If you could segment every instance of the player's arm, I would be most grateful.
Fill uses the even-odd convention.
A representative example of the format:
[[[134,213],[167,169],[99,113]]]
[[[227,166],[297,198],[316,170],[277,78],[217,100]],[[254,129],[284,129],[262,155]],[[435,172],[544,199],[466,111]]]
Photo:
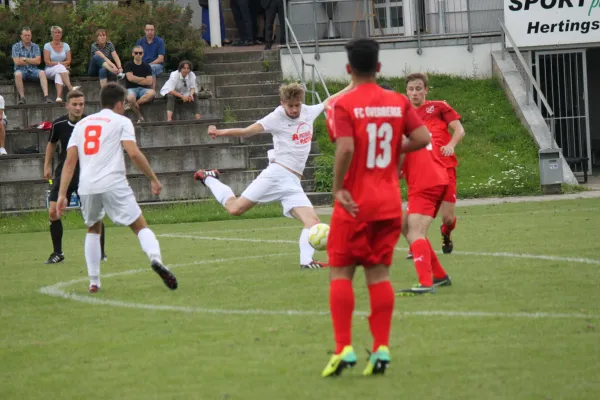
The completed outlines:
[[[431,140],[431,135],[421,119],[417,114],[414,108],[408,100],[405,100],[404,114],[405,122],[405,132],[406,140],[402,140],[402,152],[409,152],[418,150],[423,148],[430,144]],[[410,133],[407,136],[406,132]]]
[[[48,142],[45,153],[44,168],[44,179],[48,180],[51,179],[52,170],[51,169],[51,163],[53,155],[56,150],[57,144],[56,142]]]
[[[62,172],[60,180],[60,184],[58,197],[57,204],[57,212],[59,217],[61,216],[68,203],[66,197],[68,188],[71,182],[78,160],[78,150],[76,146],[72,146],[67,148],[67,156],[63,166]]]
[[[341,95],[346,93],[354,88],[354,86],[353,82],[349,82],[351,83],[343,89],[336,93],[330,96],[322,102],[323,108],[324,110],[329,105],[332,100]]]
[[[223,136],[236,137],[249,137],[260,133],[265,131],[265,130],[262,124],[257,122],[247,127],[243,128],[218,129],[213,125],[209,126],[208,133],[213,139],[217,137]]]
[[[457,119],[450,122],[448,126],[453,132],[451,141],[446,145],[440,148],[442,155],[447,156],[451,156],[454,152],[455,147],[461,142],[465,135],[464,128],[459,120]]]
[[[413,130],[407,138],[407,140],[402,141],[402,152],[410,152],[422,149],[431,143],[431,136],[427,128],[423,124],[421,126]]]
[[[398,175],[400,178],[401,180],[404,176],[403,171],[403,165],[405,157],[405,153],[401,153],[399,157],[398,170]]]
[[[121,142],[123,147],[134,164],[151,182],[153,194],[157,195],[161,193],[162,186],[150,165],[147,159],[141,151],[134,140],[122,140]]]

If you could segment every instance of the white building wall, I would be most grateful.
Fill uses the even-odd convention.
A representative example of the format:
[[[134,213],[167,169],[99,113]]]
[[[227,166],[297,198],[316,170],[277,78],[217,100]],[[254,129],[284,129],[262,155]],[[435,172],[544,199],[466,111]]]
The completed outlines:
[[[469,52],[466,45],[435,47],[422,48],[422,55],[417,54],[416,48],[390,49],[380,49],[380,61],[382,65],[381,75],[391,77],[404,76],[413,72],[421,72],[447,74],[469,77],[488,78],[492,76],[491,51],[501,50],[501,43],[473,44],[473,51]],[[345,51],[326,52],[326,48],[321,48],[320,60],[315,60],[313,53],[305,53],[305,61],[309,63],[315,63],[322,76],[327,79],[349,79],[345,66],[347,62],[347,56]],[[298,75],[291,57],[284,49],[281,53],[281,62],[284,78],[297,79]],[[306,67],[306,79],[310,81],[310,68]],[[301,66],[300,55],[295,53],[296,62]]]

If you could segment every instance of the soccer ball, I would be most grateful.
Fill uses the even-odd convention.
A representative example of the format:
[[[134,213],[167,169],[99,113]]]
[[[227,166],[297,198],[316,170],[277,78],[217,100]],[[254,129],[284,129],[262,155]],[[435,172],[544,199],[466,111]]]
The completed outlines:
[[[320,223],[313,226],[309,229],[309,237],[308,237],[310,245],[316,250],[319,251],[325,250],[327,243],[328,236],[330,228],[328,224]]]

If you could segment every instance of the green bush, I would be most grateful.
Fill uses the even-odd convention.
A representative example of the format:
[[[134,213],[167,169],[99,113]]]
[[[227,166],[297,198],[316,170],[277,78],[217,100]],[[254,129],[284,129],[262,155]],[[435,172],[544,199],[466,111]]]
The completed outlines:
[[[165,39],[166,51],[166,70],[174,70],[182,59],[188,59],[196,65],[201,63],[203,56],[203,43],[200,30],[191,26],[193,12],[190,7],[182,8],[173,0],[167,2],[154,0],[149,4],[139,4],[135,2],[126,7],[87,0],[78,1],[75,10],[71,3],[52,3],[48,0],[20,0],[14,10],[0,7],[0,74],[10,78],[13,73],[13,64],[11,56],[12,45],[20,40],[20,30],[22,26],[29,26],[32,30],[32,40],[43,49],[43,45],[51,40],[50,27],[55,24],[63,28],[63,41],[70,45],[73,59],[71,75],[87,75],[87,69],[90,56],[90,45],[96,40],[95,35],[96,30],[102,28],[107,30],[109,39],[115,46],[118,54],[123,63],[131,59],[131,50],[137,40],[144,36],[144,26],[146,22],[154,22],[157,35]]]

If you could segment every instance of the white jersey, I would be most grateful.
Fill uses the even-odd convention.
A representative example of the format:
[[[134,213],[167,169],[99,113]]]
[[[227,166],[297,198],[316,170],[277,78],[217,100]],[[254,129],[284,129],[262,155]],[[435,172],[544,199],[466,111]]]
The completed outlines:
[[[311,145],[313,134],[313,124],[315,119],[323,112],[324,108],[323,104],[309,106],[303,104],[298,118],[293,119],[287,116],[283,106],[279,106],[273,112],[257,122],[263,126],[264,130],[271,133],[273,137],[274,151],[274,161],[301,175],[305,167],[311,149]]]
[[[8,120],[6,116],[5,107],[5,101],[2,95],[0,95],[0,111],[1,109],[3,116],[2,114],[2,118],[5,122],[6,120],[6,125],[8,124]]]
[[[84,118],[76,124],[68,144],[67,148],[76,146],[78,150],[80,173],[78,193],[82,195],[104,193],[114,188],[128,186],[124,156],[124,152],[121,141],[135,141],[135,131],[131,120],[108,109],[103,110]]]

